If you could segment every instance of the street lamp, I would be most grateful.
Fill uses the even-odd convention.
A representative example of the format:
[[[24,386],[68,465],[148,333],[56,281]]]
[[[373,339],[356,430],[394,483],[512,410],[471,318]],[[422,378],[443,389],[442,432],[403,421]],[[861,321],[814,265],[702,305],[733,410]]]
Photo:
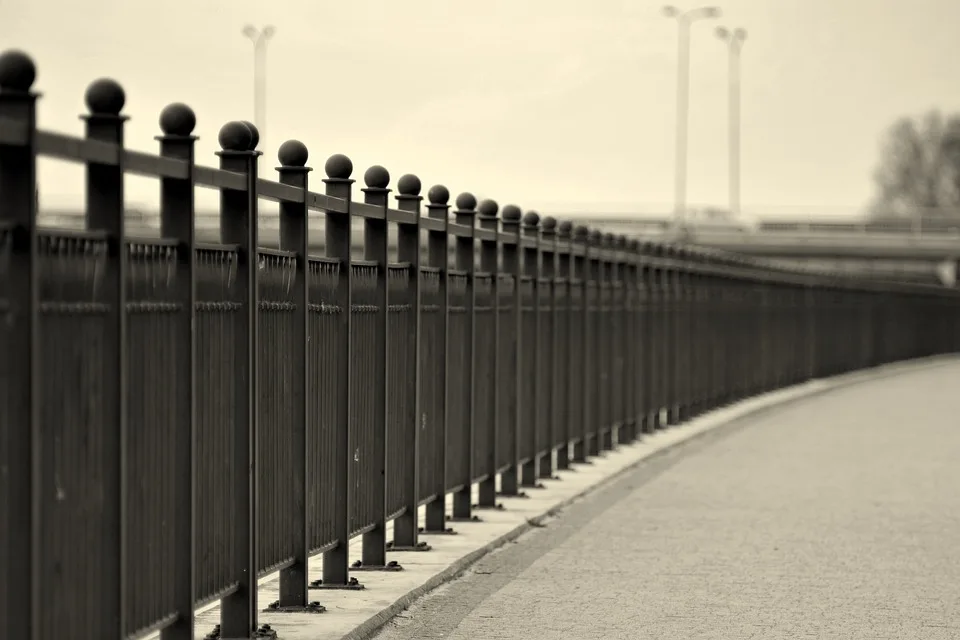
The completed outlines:
[[[267,43],[275,35],[275,27],[269,25],[259,29],[247,24],[243,29],[242,34],[254,44],[254,76],[253,80],[254,88],[254,124],[260,133],[260,147],[264,148],[265,132],[266,97],[266,53]]]
[[[717,7],[701,7],[684,12],[673,6],[665,6],[662,11],[666,17],[676,20],[678,27],[678,69],[676,107],[675,193],[675,217],[678,224],[684,217],[686,206],[687,133],[689,108],[688,102],[690,63],[690,25],[698,20],[720,18],[721,10]]]
[[[740,54],[747,35],[746,30],[739,28],[732,30],[719,26],[716,30],[716,35],[728,45],[729,57],[728,61],[729,69],[729,105],[728,109],[729,127],[729,206],[732,216],[740,216],[740,60]]]

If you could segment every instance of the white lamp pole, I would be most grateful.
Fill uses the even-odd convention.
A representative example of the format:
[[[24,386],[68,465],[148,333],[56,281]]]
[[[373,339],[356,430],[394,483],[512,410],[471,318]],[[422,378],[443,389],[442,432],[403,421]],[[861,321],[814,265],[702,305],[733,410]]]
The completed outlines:
[[[741,127],[740,104],[741,87],[740,82],[740,54],[747,35],[746,30],[739,28],[731,30],[719,26],[716,31],[717,36],[728,44],[729,57],[728,61],[729,69],[729,105],[728,109],[729,127],[729,208],[732,215],[737,217],[741,214],[740,191],[740,149]]]
[[[266,108],[266,56],[267,44],[276,32],[275,27],[267,25],[260,30],[248,24],[243,30],[243,35],[250,39],[254,46],[254,76],[253,80],[254,104],[254,124],[260,133],[260,148],[264,149]]]
[[[674,6],[667,6],[662,9],[665,16],[676,20],[678,27],[678,67],[676,109],[675,189],[675,222],[679,224],[684,219],[686,207],[687,138],[688,130],[689,106],[690,42],[690,26],[698,20],[720,18],[721,10],[717,7],[701,7],[684,12]]]

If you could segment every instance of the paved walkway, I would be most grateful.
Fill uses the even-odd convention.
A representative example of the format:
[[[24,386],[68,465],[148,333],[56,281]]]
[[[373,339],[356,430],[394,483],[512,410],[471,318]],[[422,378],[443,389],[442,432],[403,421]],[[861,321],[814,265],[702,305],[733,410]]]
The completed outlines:
[[[952,363],[827,392],[718,428],[649,460],[582,502],[575,503],[534,531],[476,563],[468,574],[423,598],[378,633],[379,640],[630,639],[857,639],[894,638],[907,640],[960,639],[960,363]]]

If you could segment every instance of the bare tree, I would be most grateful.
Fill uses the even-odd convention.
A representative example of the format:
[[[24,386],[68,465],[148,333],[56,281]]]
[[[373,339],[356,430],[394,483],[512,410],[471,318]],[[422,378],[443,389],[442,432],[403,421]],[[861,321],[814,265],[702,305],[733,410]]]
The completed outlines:
[[[946,118],[936,109],[918,119],[906,117],[897,121],[886,134],[882,148],[880,164],[874,175],[878,193],[870,209],[875,217],[940,217],[960,215],[960,114]]]

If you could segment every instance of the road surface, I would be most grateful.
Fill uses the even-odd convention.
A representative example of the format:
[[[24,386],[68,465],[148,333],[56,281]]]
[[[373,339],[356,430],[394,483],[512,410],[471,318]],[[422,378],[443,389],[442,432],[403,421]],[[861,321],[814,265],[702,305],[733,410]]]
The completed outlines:
[[[468,574],[425,597],[379,632],[378,640],[450,639],[455,640],[777,639],[783,638],[945,640],[960,639],[960,362],[830,391],[720,428],[657,457],[473,566]]]

